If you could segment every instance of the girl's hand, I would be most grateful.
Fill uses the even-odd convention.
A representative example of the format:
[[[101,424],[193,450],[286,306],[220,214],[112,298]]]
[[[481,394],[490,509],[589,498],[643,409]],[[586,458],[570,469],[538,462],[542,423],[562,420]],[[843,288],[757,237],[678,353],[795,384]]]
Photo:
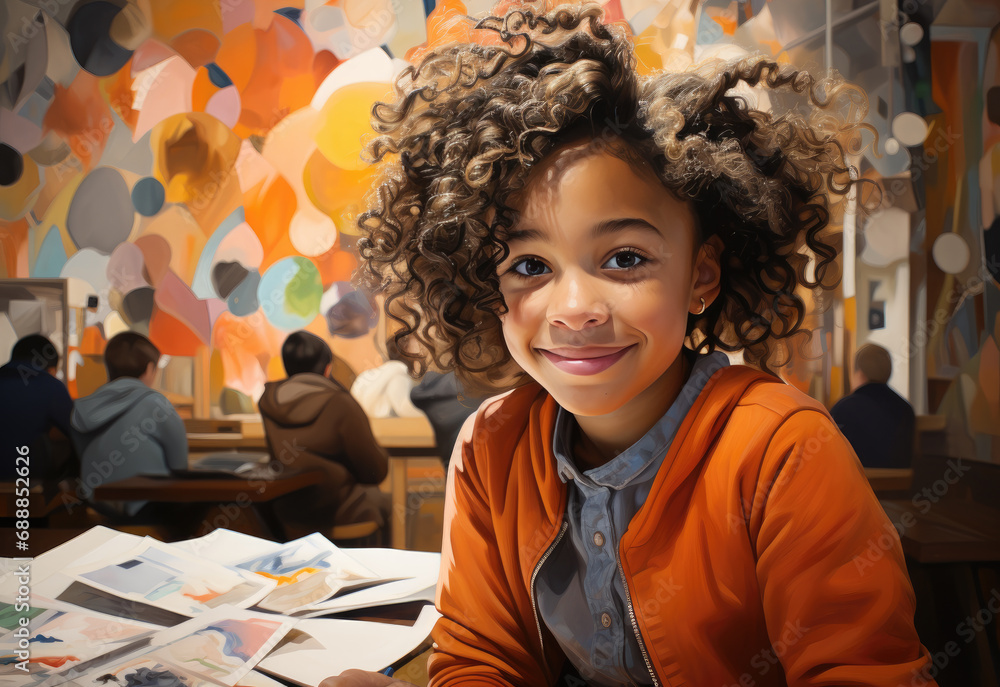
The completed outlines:
[[[415,687],[412,683],[404,682],[379,673],[350,669],[337,676],[330,677],[323,680],[318,687]]]

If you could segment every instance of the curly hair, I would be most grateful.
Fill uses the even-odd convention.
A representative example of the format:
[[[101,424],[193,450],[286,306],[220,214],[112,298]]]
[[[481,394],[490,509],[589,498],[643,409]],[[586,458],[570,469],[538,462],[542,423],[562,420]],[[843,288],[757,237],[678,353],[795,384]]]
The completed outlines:
[[[720,296],[701,314],[688,316],[687,333],[696,351],[743,351],[746,362],[769,372],[792,336],[811,333],[802,327],[806,308],[798,290],[835,288],[840,281],[835,235],[830,229],[835,197],[844,200],[859,175],[845,162],[844,143],[859,130],[868,105],[864,93],[834,75],[823,80],[760,56],[700,65],[680,73],[637,74],[631,41],[620,26],[602,24],[600,6],[565,7],[539,14],[521,8],[480,20],[475,28],[496,32],[495,45],[450,45],[432,51],[396,78],[393,103],[376,103],[371,113],[376,136],[366,153],[383,167],[380,181],[358,221],[364,237],[357,243],[363,264],[356,278],[361,286],[386,295],[386,315],[401,324],[396,336],[402,350],[418,350],[417,373],[432,359],[439,369],[454,369],[466,386],[480,389],[521,374],[504,344],[499,317],[506,311],[496,268],[509,254],[502,238],[517,218],[517,195],[530,171],[558,147],[583,135],[632,164],[652,169],[667,190],[694,205],[701,242],[716,234],[722,240]],[[737,86],[766,88],[771,101],[797,97],[803,102],[779,115],[750,108],[745,97],[732,92]]]

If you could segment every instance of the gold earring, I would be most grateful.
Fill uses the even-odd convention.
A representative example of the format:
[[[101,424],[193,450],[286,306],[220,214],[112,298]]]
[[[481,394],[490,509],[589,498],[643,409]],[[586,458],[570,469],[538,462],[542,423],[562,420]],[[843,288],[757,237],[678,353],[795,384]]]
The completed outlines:
[[[697,312],[692,314],[699,315],[700,315],[704,313],[706,308],[706,303],[704,298],[700,298],[701,305],[701,309]]]

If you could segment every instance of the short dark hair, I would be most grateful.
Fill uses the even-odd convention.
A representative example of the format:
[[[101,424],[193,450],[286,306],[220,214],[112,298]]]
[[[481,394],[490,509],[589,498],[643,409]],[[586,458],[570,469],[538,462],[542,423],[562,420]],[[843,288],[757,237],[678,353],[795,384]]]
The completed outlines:
[[[324,374],[326,367],[333,361],[333,354],[328,344],[321,338],[311,333],[302,330],[291,333],[286,339],[281,350],[282,360],[288,376],[309,372],[320,374]]]
[[[117,334],[111,338],[105,349],[104,358],[110,381],[123,377],[130,377],[137,378],[144,374],[149,364],[157,364],[161,355],[159,349],[146,337],[136,332],[128,331]]]
[[[23,337],[16,342],[11,352],[11,362],[30,363],[38,370],[46,370],[58,366],[60,359],[59,353],[48,338],[39,334],[34,334]]]
[[[877,344],[869,343],[858,349],[855,356],[855,366],[869,381],[884,384],[888,382],[892,371],[892,362],[890,352]]]

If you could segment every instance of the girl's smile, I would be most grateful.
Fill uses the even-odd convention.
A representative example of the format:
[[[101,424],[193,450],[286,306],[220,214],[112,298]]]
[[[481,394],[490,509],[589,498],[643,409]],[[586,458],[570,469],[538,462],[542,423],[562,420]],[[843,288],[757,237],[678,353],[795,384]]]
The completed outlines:
[[[596,374],[610,367],[623,357],[626,353],[634,348],[635,344],[620,348],[608,347],[595,348],[589,347],[573,348],[539,349],[542,354],[559,369],[572,374],[583,375],[589,375]]]
[[[692,207],[674,197],[652,174],[638,173],[628,162],[587,140],[560,148],[532,172],[521,196],[518,221],[504,237],[510,253],[499,269],[501,288],[508,311],[503,317],[503,334],[513,359],[575,416],[587,437],[610,456],[632,444],[664,414],[683,385],[687,372],[681,350],[686,333],[688,313],[699,310],[701,297],[710,303],[718,291],[719,268],[713,241],[696,248],[697,226]]]

